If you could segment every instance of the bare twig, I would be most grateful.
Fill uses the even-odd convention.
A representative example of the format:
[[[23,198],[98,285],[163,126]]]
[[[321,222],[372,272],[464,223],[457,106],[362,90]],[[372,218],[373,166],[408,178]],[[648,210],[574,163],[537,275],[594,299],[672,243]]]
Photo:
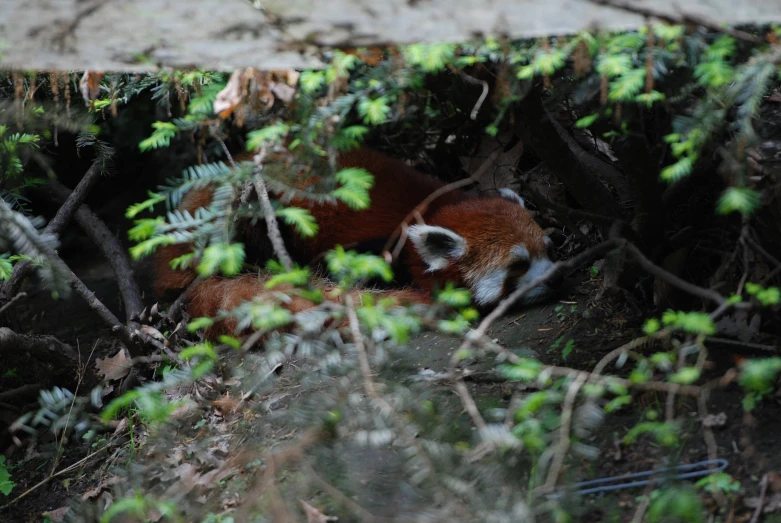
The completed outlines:
[[[456,373],[454,376],[454,385],[459,396],[467,412],[480,433],[484,433],[487,428],[487,425],[479,411],[479,410],[466,385],[462,376]]]
[[[764,507],[766,495],[767,490],[769,482],[768,474],[766,472],[763,476],[760,482],[760,492],[756,508],[749,523],[757,523]]]
[[[59,235],[70,222],[74,214],[85,199],[99,178],[100,170],[98,163],[93,163],[65,202],[44,229],[44,233]],[[11,276],[4,286],[6,297],[10,298],[16,295],[24,279],[32,273],[34,266],[30,261],[22,261],[15,266]]]
[[[0,315],[1,315],[8,309],[17,301],[27,296],[28,295],[24,292],[20,292],[12,297],[8,302],[1,307],[0,308]]]
[[[57,477],[72,471],[81,466],[92,458],[101,453],[104,453],[109,446],[107,445],[91,453],[80,460],[65,468],[55,473],[48,476],[43,480],[38,483],[27,490],[5,505],[0,506],[0,510],[4,509],[14,504],[47,483],[51,480]]]
[[[18,401],[21,398],[33,396],[44,387],[41,383],[35,383],[23,385],[14,389],[3,392],[0,392],[0,402],[6,403]]]
[[[407,228],[413,219],[421,219],[428,209],[432,202],[443,195],[475,182],[495,161],[500,151],[496,149],[491,154],[470,177],[446,185],[441,187],[429,195],[409,213],[394,231],[388,239],[382,250],[382,253],[388,263],[392,263],[399,255],[406,242],[407,236]],[[392,253],[388,252],[390,248],[397,239],[399,240]]]
[[[480,80],[469,75],[462,71],[460,71],[460,77],[469,83],[474,85],[478,85],[482,86],[482,92],[480,96],[474,106],[470,114],[470,120],[476,120],[477,115],[489,92],[489,86],[487,82],[483,80]]]
[[[236,521],[247,521],[250,510],[255,506],[255,502],[267,493],[270,506],[270,510],[273,521],[283,523],[292,523],[296,521],[285,504],[276,485],[276,475],[278,470],[286,465],[300,461],[304,456],[305,451],[323,439],[326,435],[321,429],[310,429],[305,433],[294,443],[279,451],[269,451],[263,454],[264,471],[258,473],[260,478],[247,494],[246,501],[239,508],[236,515]]]
[[[83,203],[74,212],[74,218],[80,227],[106,259],[111,267],[125,307],[126,321],[131,322],[143,311],[143,302],[140,288],[135,278],[134,272],[127,252],[104,222]],[[47,187],[48,191],[54,199],[67,202],[62,206],[67,205],[75,192],[70,191],[57,181],[50,181]]]
[[[170,321],[174,322],[178,321],[182,308],[189,297],[189,293],[193,290],[195,286],[199,284],[202,280],[201,276],[196,276],[192,282],[188,286],[177,298],[171,306],[166,314],[166,318]]]
[[[560,420],[559,439],[552,462],[544,487],[547,490],[552,490],[555,486],[558,477],[562,469],[565,457],[570,445],[570,432],[574,405],[580,390],[589,377],[586,373],[578,375],[570,385],[564,399]]]
[[[385,400],[381,398],[377,392],[372,377],[372,371],[365,345],[363,340],[363,336],[360,331],[360,326],[352,296],[348,293],[345,294],[344,300],[348,317],[351,334],[358,353],[359,363],[363,379],[364,388],[368,396],[382,404],[389,412],[392,410]]]
[[[385,258],[390,263],[397,258],[406,242],[407,236],[407,230],[410,222],[418,216],[422,216],[434,200],[447,193],[471,184],[475,182],[475,178],[469,177],[446,185],[438,189],[425,198],[422,202],[411,211],[388,239],[382,251]],[[398,238],[399,241],[391,254],[389,251],[390,248]]]
[[[692,295],[708,300],[713,301],[720,305],[725,303],[727,299],[719,293],[713,290],[697,286],[686,281],[656,265],[647,258],[637,247],[630,243],[626,242],[624,246],[642,268],[651,274],[665,280],[672,285]]]
[[[277,256],[287,271],[293,269],[293,262],[285,246],[273,208],[271,203],[266,185],[259,172],[263,165],[263,161],[265,157],[265,150],[254,157],[254,162],[257,167],[258,172],[254,175],[253,182],[263,212],[267,227],[267,233]]]

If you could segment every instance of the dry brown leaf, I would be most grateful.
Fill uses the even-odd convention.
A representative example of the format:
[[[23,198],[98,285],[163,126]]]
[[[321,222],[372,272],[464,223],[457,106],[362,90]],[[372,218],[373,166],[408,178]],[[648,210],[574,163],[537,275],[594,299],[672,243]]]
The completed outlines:
[[[307,517],[307,523],[326,523],[334,521],[338,521],[338,517],[332,516],[328,516],[324,514],[320,511],[302,500],[299,500],[302,506]]]
[[[139,330],[142,332],[155,339],[164,343],[166,340],[165,336],[157,329],[151,326],[147,325],[142,325]]]
[[[130,360],[124,348],[113,357],[107,357],[103,359],[96,359],[95,365],[98,375],[102,377],[105,381],[110,381],[124,378],[129,372],[131,365]]]
[[[80,92],[86,104],[89,105],[91,100],[94,100],[99,95],[100,82],[104,75],[102,72],[88,71],[86,70],[79,83]]]
[[[290,102],[293,98],[296,92],[295,88],[285,83],[275,82],[270,82],[270,88],[271,92],[279,99],[285,102]]]
[[[58,523],[64,521],[65,516],[71,508],[67,506],[65,506],[54,510],[45,512],[44,511],[42,515],[49,518],[53,523]]]
[[[117,475],[112,475],[102,481],[95,487],[84,492],[81,497],[82,500],[89,500],[97,497],[111,486],[118,483],[120,479]]]
[[[245,69],[236,69],[232,74],[226,86],[217,94],[213,107],[213,111],[222,119],[228,118],[233,111],[242,100],[241,89]]]

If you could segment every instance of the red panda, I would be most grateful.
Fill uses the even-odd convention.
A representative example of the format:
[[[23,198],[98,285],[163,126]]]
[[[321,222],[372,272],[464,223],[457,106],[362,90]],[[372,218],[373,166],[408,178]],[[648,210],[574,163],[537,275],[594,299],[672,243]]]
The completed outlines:
[[[408,239],[400,255],[399,263],[411,276],[412,289],[390,294],[398,303],[425,302],[436,288],[448,282],[471,289],[474,303],[481,308],[490,308],[511,292],[543,274],[552,266],[553,244],[525,207],[523,199],[513,191],[505,188],[496,197],[474,197],[461,190],[447,192],[432,202],[422,216],[424,223],[408,226]],[[363,211],[356,211],[341,203],[334,205],[293,199],[291,205],[308,208],[319,224],[319,233],[309,240],[295,235],[287,241],[290,254],[300,265],[308,264],[328,250],[340,245],[362,244],[390,237],[407,216],[429,195],[443,186],[442,182],[418,172],[401,161],[366,148],[361,148],[341,155],[339,162],[341,168],[362,167],[374,175],[375,183],[370,192],[371,207]],[[190,291],[188,313],[192,316],[215,316],[219,310],[232,308],[243,301],[268,292],[259,277],[247,275],[232,279],[213,278],[200,283]],[[160,250],[156,255],[156,293],[184,289],[195,277],[194,271],[174,271],[170,266],[170,260],[189,251],[189,246],[175,245]],[[209,203],[211,195],[207,189],[187,194],[180,207],[190,211]],[[249,250],[266,236],[262,225],[246,229],[243,239]],[[554,290],[551,285],[541,285],[526,296],[524,302],[528,303],[545,298]],[[286,305],[295,313],[313,305],[300,298]],[[229,331],[231,325],[223,324],[206,333],[207,337]]]

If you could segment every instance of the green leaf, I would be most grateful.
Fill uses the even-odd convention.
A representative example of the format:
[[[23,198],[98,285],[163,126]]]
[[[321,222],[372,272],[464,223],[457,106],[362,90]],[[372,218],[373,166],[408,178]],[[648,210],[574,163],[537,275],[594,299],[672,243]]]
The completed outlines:
[[[694,367],[684,367],[669,377],[669,381],[673,383],[687,385],[691,384],[697,381],[701,374],[700,370]]]
[[[659,320],[655,318],[651,318],[645,322],[643,328],[643,332],[647,335],[651,335],[659,331],[661,327],[661,324]]]
[[[638,94],[635,98],[635,102],[642,104],[649,108],[655,103],[665,100],[665,95],[658,91],[654,90],[650,92]]]
[[[254,131],[249,132],[247,136],[246,150],[253,151],[260,149],[264,145],[270,143],[278,143],[289,132],[290,126],[283,122],[278,122],[276,123]]]
[[[699,63],[695,68],[694,75],[700,85],[707,87],[715,88],[732,82],[735,76],[735,72],[731,65],[721,59],[715,61]]]
[[[456,49],[456,45],[444,43],[446,44],[414,44],[406,46],[402,48],[402,53],[406,63],[413,66],[418,66],[427,72],[434,73],[443,70],[454,58]]]
[[[660,174],[660,178],[664,181],[671,183],[679,180],[691,174],[696,158],[695,154],[694,155],[686,156],[675,163],[663,169]]]
[[[374,179],[373,175],[363,168],[350,167],[342,169],[335,173],[335,177],[338,182],[344,185],[349,185],[363,189],[368,190],[372,188],[374,184]]]
[[[128,208],[125,214],[126,218],[132,219],[143,210],[150,209],[157,204],[165,201],[166,197],[164,194],[157,193],[150,191],[148,191],[149,198],[143,202],[132,205]]]
[[[500,365],[498,368],[499,373],[509,380],[516,381],[534,381],[543,369],[543,364],[537,360],[529,358],[522,358],[520,361],[514,364],[510,364]]]
[[[165,122],[157,121],[152,124],[154,130],[151,136],[139,143],[139,148],[143,153],[150,150],[169,146],[172,138],[176,136],[178,129],[176,125],[170,122]]]
[[[365,98],[360,100],[358,107],[358,113],[366,124],[378,125],[386,121],[391,109],[388,104],[387,97],[381,96],[374,99]]]
[[[159,225],[165,224],[165,221],[161,216],[153,219],[146,219],[136,220],[134,226],[128,232],[129,239],[135,242],[143,241],[151,237],[155,232]]]
[[[306,285],[310,277],[310,272],[308,268],[301,268],[297,266],[292,269],[293,270],[280,272],[272,276],[265,284],[266,289],[271,289],[282,284],[290,284],[296,286],[302,286]]]
[[[615,55],[602,55],[597,62],[596,69],[600,76],[605,76],[609,78],[614,78],[627,73],[632,69],[632,61],[630,56],[625,54],[617,54]]]
[[[187,328],[190,333],[195,332],[201,329],[205,329],[212,326],[215,322],[211,318],[205,317],[193,318],[188,324]]]
[[[679,328],[689,333],[696,334],[713,335],[717,332],[714,322],[707,313],[694,311],[690,312],[667,310],[662,317],[662,321],[665,325]]]
[[[366,254],[360,254],[354,251],[344,251],[343,246],[337,246],[334,250],[330,251],[326,254],[326,260],[329,271],[342,280],[350,283],[373,278],[380,278],[386,281],[391,281],[393,277],[392,270],[386,261],[382,258],[377,256]]]
[[[623,395],[615,398],[608,402],[603,408],[605,412],[609,413],[613,413],[632,403],[632,399],[631,395]]]
[[[277,210],[276,214],[284,219],[285,223],[294,227],[297,232],[303,237],[307,238],[315,236],[318,232],[319,228],[313,215],[307,209],[296,207],[288,207]]]
[[[245,256],[244,245],[240,243],[232,244],[216,244],[208,246],[203,252],[197,268],[199,275],[204,278],[211,276],[219,270],[226,276],[231,276],[239,273],[242,269]]]
[[[0,281],[4,281],[8,280],[11,276],[13,272],[13,266],[8,258],[0,257]]]
[[[646,73],[645,69],[635,69],[624,73],[610,82],[608,99],[615,102],[632,101],[644,86]]]
[[[753,214],[760,205],[760,194],[752,189],[744,187],[728,187],[719,199],[717,209],[720,214],[728,214],[734,212],[738,212],[745,216]]]
[[[363,210],[369,207],[370,203],[370,198],[369,193],[366,189],[352,185],[345,185],[334,190],[331,194],[346,204],[353,209],[358,210]]]
[[[600,114],[592,114],[579,119],[575,123],[576,128],[587,128],[591,126],[598,118]]]
[[[451,282],[448,282],[443,290],[438,293],[436,297],[437,301],[457,309],[467,307],[471,304],[471,293],[468,289],[455,288]]]
[[[560,49],[555,49],[550,51],[536,54],[532,64],[536,73],[546,75],[551,75],[561,68],[565,65],[567,56],[565,51]]]
[[[304,93],[311,93],[319,89],[325,82],[325,71],[320,71],[306,70],[301,73],[299,80],[299,84]]]

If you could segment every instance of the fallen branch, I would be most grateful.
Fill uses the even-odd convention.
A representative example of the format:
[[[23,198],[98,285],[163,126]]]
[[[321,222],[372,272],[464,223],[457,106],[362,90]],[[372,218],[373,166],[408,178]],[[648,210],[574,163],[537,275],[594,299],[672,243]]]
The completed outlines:
[[[543,488],[553,491],[558,477],[561,472],[566,454],[570,446],[570,431],[574,406],[578,393],[589,377],[587,374],[580,374],[569,386],[562,405],[562,411],[560,419],[559,436],[559,440],[555,450],[552,463],[545,483]]]
[[[263,161],[265,157],[265,150],[263,150],[253,158],[258,171],[254,175],[253,182],[266,223],[267,227],[267,233],[276,254],[282,264],[286,270],[291,270],[294,264],[285,246],[268,192],[267,188],[264,181],[259,172],[263,165]]]
[[[20,292],[12,297],[8,302],[1,307],[0,308],[0,315],[1,315],[8,309],[17,301],[27,296],[28,295],[24,292]]]
[[[94,163],[87,171],[71,194],[57,212],[55,216],[44,229],[44,233],[59,235],[71,221],[75,212],[85,199],[99,178],[100,174],[100,166]],[[10,299],[17,294],[25,278],[29,276],[34,270],[34,265],[28,261],[22,261],[15,266],[11,276],[4,286],[6,297]]]
[[[6,327],[0,327],[0,354],[5,352],[24,353],[29,353],[43,361],[53,361],[59,364],[65,365],[65,360],[75,363],[78,359],[78,353],[68,345],[63,343],[53,336],[39,336],[19,334]]]
[[[0,393],[0,402],[7,403],[17,402],[21,398],[27,398],[36,395],[43,388],[43,384],[39,383],[34,383],[21,386],[11,390]]]
[[[544,107],[540,90],[535,88],[518,103],[515,130],[524,142],[524,146],[530,148],[551,170],[558,180],[560,180],[587,211],[606,214],[612,217],[619,217],[622,213],[622,209],[606,186],[593,173],[593,169],[599,169],[604,162],[597,163],[593,162],[588,167],[582,163],[582,157],[589,154],[581,148],[574,139],[568,140],[561,134]],[[612,173],[604,174],[604,179],[611,179]]]
[[[125,308],[127,321],[131,322],[136,319],[143,309],[143,302],[140,288],[135,278],[132,266],[126,250],[100,218],[91,211],[86,205],[82,204],[72,213],[80,227],[102,254],[112,268]],[[64,202],[63,208],[70,202],[75,191],[71,191],[57,181],[50,181],[46,188],[53,199]]]

